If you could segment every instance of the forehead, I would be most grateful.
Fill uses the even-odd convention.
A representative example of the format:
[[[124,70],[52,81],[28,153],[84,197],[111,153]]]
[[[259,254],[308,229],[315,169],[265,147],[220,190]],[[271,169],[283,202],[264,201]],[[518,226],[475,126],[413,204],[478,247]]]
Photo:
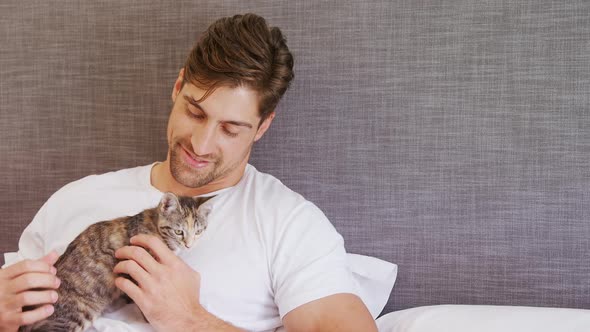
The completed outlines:
[[[223,120],[232,120],[245,119],[256,120],[260,118],[259,111],[259,97],[257,92],[249,88],[241,86],[235,87],[219,86],[203,100],[199,100],[208,92],[186,81],[180,93],[184,99],[189,98],[196,102],[208,116],[213,116],[218,117]]]

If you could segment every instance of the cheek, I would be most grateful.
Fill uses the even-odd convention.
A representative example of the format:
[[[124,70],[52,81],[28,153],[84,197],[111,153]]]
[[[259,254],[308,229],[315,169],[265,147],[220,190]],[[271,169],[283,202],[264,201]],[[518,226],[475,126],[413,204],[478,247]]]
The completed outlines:
[[[168,144],[171,145],[174,141],[174,135],[176,135],[176,129],[177,125],[175,124],[179,121],[177,121],[175,116],[173,112],[170,116],[168,123],[167,132],[167,136]]]
[[[187,135],[190,135],[191,131],[190,123],[189,119],[186,119],[184,115],[182,109],[173,108],[168,121],[167,132],[167,138],[169,144],[174,142],[174,140]]]
[[[224,140],[220,146],[223,154],[227,159],[233,160],[237,160],[242,159],[244,155],[248,153],[252,145],[251,143],[253,138],[249,134],[248,136],[244,135],[244,137],[239,137],[231,139]]]
[[[167,140],[168,146],[171,146],[172,142],[171,132],[170,128],[170,124],[167,129]]]

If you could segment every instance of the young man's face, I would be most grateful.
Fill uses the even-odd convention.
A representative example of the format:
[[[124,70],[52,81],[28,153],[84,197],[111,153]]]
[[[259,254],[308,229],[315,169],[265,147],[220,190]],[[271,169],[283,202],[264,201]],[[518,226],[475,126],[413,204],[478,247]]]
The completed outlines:
[[[260,120],[258,109],[258,98],[255,92],[244,87],[230,88],[221,86],[200,103],[195,102],[204,95],[205,91],[187,82],[180,88],[182,81],[182,71],[173,90],[172,98],[174,103],[169,120],[167,131],[167,136],[169,148],[168,154],[170,170],[173,178],[179,183],[190,188],[197,188],[209,184],[228,186],[235,184],[241,177],[248,161],[253,143],[262,137],[273,119],[274,113],[259,126]]]

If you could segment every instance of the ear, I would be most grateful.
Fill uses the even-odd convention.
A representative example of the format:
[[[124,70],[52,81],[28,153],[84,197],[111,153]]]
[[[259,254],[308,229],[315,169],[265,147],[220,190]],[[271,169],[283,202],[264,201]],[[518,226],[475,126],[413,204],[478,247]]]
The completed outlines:
[[[255,143],[257,141],[263,136],[270,126],[271,123],[275,116],[276,115],[274,111],[262,122],[257,131],[256,135],[254,139]]]
[[[213,208],[209,205],[204,205],[206,206],[200,206],[197,211],[199,212],[197,212],[201,217],[206,218],[207,218],[212,209]]]
[[[215,194],[214,196],[204,197],[195,197],[194,199],[196,202],[198,207],[199,207],[209,200],[217,196]]]
[[[172,93],[172,100],[174,104],[175,100],[179,93],[182,88],[184,79],[184,68],[182,68],[181,70],[180,68],[179,74],[175,82]]]
[[[163,215],[167,215],[174,211],[178,211],[180,204],[178,198],[175,194],[168,192],[163,195],[163,196],[160,201],[158,208],[158,212]]]
[[[211,210],[211,206],[209,205],[207,205],[203,206],[204,203],[213,198],[217,196],[210,196],[208,197],[198,197],[194,198],[197,203],[199,213],[204,217],[208,217],[207,216]]]

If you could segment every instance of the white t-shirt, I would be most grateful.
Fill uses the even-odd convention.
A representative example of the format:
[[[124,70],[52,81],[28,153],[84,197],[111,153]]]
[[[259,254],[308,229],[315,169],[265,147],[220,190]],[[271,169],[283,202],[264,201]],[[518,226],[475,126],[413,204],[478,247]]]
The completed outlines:
[[[242,178],[236,185],[207,195],[218,195],[211,203],[212,209],[208,218],[208,228],[189,251],[183,252],[179,256],[201,275],[201,304],[214,315],[238,327],[251,331],[272,331],[282,325],[281,319],[291,310],[305,303],[336,293],[348,293],[359,294],[358,286],[347,265],[343,239],[319,208],[282,184],[278,179],[258,171],[252,165],[248,165]],[[163,194],[150,184],[150,171],[155,164],[90,176],[66,185],[49,198],[20,237],[18,253],[6,253],[6,266],[26,258],[36,259],[55,249],[60,255],[77,235],[93,223],[127,215],[133,215],[157,205]],[[128,320],[129,326],[119,325],[116,330],[132,330],[128,326],[146,328],[137,309],[128,306],[117,312],[104,316],[93,325],[99,331],[111,330],[118,319]]]

